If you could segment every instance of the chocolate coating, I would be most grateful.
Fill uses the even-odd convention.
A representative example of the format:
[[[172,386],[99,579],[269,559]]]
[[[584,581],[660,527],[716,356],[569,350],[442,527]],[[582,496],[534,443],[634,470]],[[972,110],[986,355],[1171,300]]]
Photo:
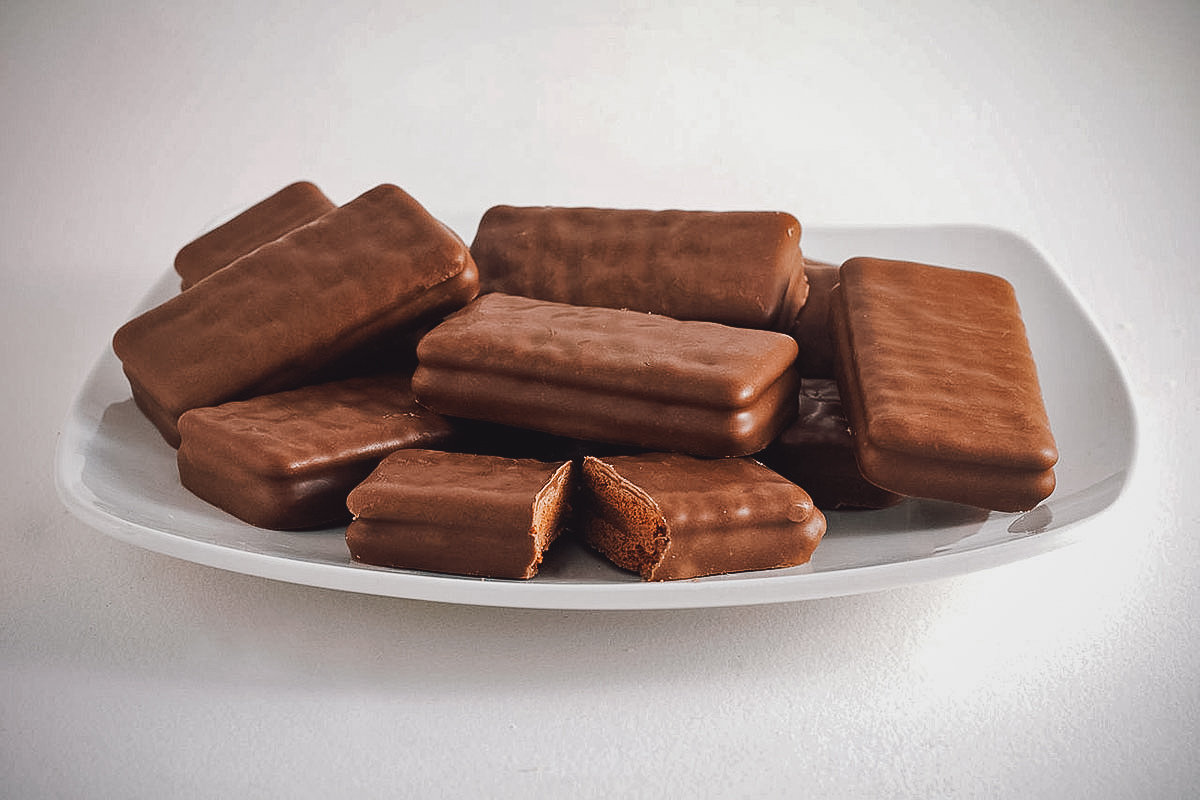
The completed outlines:
[[[557,435],[527,428],[500,424],[461,417],[446,417],[453,422],[455,437],[439,448],[456,452],[551,461],[578,460],[585,455],[622,455],[642,452],[642,448]]]
[[[843,411],[836,383],[833,379],[802,378],[799,396],[799,409],[797,417],[757,458],[767,466],[805,489],[818,507],[824,510],[882,508],[901,502],[903,496],[876,486],[865,479],[859,469],[848,422]]]
[[[418,344],[419,364],[412,383],[418,400],[439,413],[534,429],[569,437],[713,456],[742,456],[764,448],[794,414],[798,380],[792,367],[796,343],[784,334],[605,308],[573,306],[502,294],[485,294],[432,330]]]
[[[212,273],[237,259],[334,209],[335,205],[311,182],[301,181],[289,185],[184,246],[175,257],[174,268],[182,278],[181,288],[185,290]]]
[[[796,566],[808,561],[825,532],[826,520],[805,491],[752,459],[700,459],[680,454],[659,453],[601,459],[587,456],[582,464],[582,489],[578,500],[584,540],[620,567],[639,573],[644,580],[665,581],[744,571]]]
[[[546,550],[562,530],[570,513],[572,462],[549,463],[532,460],[421,450],[400,450],[385,459],[369,477],[351,492],[346,502],[354,517],[346,532],[347,545],[354,560],[379,566],[495,578],[527,579],[534,576]]]
[[[1053,492],[1057,453],[1015,293],[1010,283],[992,274],[907,262],[858,257],[843,264],[832,308],[838,355],[839,390],[852,431],[860,469],[871,482],[901,494],[957,502],[998,511],[1030,510]]]
[[[649,312],[687,320],[704,320],[736,326],[786,331],[804,302],[807,289],[799,243],[802,227],[793,216],[780,212],[661,211],[584,208],[494,206],[484,214],[470,249],[480,269],[482,289],[562,303]]]
[[[805,304],[799,311],[789,331],[799,346],[796,367],[802,378],[834,378],[835,345],[829,322],[829,311],[832,291],[839,279],[839,266],[805,259],[805,268],[809,289]]]
[[[238,259],[187,290],[125,324],[112,339],[139,408],[153,421],[168,442],[178,447],[177,418],[187,410],[299,387],[329,368],[335,361],[379,339],[416,329],[471,300],[478,291],[478,275],[465,244],[401,189],[385,184]]]
[[[345,498],[390,452],[407,447],[438,447],[454,435],[453,423],[417,404],[411,393],[411,375],[393,374],[328,383],[187,412],[178,420],[181,439],[177,460],[181,483],[196,495],[252,525],[279,530],[305,529],[349,521]]]

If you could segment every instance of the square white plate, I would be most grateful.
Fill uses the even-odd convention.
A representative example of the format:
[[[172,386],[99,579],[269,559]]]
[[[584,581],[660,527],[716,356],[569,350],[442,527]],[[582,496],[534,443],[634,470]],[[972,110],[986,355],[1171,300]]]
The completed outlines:
[[[299,533],[255,529],[194,497],[178,483],[174,452],[135,407],[112,347],[105,347],[66,419],[56,454],[55,479],[62,502],[81,520],[118,539],[171,556],[227,570],[306,585],[396,597],[493,606],[568,609],[640,609],[760,604],[865,592],[971,572],[1026,558],[1075,541],[1118,496],[1128,481],[1136,453],[1136,414],[1126,380],[1106,341],[1068,286],[1032,246],[1008,232],[978,227],[805,229],[802,243],[807,257],[837,264],[855,255],[902,259],[984,271],[1003,276],[1014,285],[1028,332],[1060,456],[1055,493],[1039,507],[1022,515],[988,512],[947,503],[910,499],[884,511],[828,512],[828,531],[810,563],[801,567],[653,584],[619,570],[574,541],[559,541],[532,581],[491,580],[371,567],[351,562],[341,528]],[[153,287],[136,312],[163,301],[178,289],[178,277],[171,270]]]

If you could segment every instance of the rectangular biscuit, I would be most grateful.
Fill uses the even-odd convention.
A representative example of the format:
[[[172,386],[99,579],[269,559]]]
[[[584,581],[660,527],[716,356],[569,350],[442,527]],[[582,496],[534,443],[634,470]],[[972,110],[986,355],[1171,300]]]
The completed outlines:
[[[577,515],[586,542],[618,566],[639,573],[644,580],[659,581],[795,566],[808,562],[824,534],[827,521],[804,490],[750,458],[702,459],[675,453],[651,453],[607,458],[584,457]]]
[[[533,429],[569,437],[711,456],[747,455],[763,448],[794,415],[798,379],[792,366],[797,344],[785,334],[606,308],[576,306],[496,293],[482,296],[431,330],[418,344],[418,364],[413,383],[418,400],[440,413]]]
[[[470,250],[480,270],[482,291],[522,295],[548,301],[649,312],[681,319],[711,321],[734,326],[787,331],[808,293],[800,247],[801,225],[792,215],[781,212],[658,211],[596,208],[520,207],[502,205],[490,208],[483,217]]]
[[[199,283],[123,325],[112,339],[138,406],[153,421],[169,444],[178,445],[177,419],[186,410],[298,387],[341,358],[382,338],[415,329],[470,301],[478,291],[478,276],[465,243],[399,188],[383,185],[240,258]]]
[[[349,521],[345,498],[390,453],[401,448],[442,446],[456,434],[452,422],[418,405],[411,392],[411,374],[400,373],[336,381],[190,411],[179,417],[180,446],[176,457],[182,485],[201,498],[254,526],[280,530],[306,529]]]
[[[838,387],[854,437],[857,457],[863,474],[875,484],[901,494],[952,501],[999,511],[1022,511],[1032,508],[1052,493],[1057,453],[1015,292],[1008,282],[995,275],[908,262],[856,257],[842,265],[831,311],[838,350]]]
[[[212,273],[237,259],[334,209],[335,205],[312,182],[300,181],[291,184],[252,206],[231,219],[200,236],[180,249],[174,260],[174,268],[181,277],[181,289],[185,290]]]
[[[573,464],[416,449],[400,450],[383,460],[373,473],[349,494],[347,505],[354,518],[346,530],[347,547],[355,561],[378,566],[494,578],[527,579],[535,575],[545,552],[562,531],[569,516],[573,479]]]

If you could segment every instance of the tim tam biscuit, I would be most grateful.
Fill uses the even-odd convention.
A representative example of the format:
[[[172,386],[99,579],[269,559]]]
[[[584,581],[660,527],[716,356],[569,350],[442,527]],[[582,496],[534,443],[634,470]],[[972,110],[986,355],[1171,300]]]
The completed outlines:
[[[792,365],[797,350],[794,340],[785,334],[606,308],[575,306],[495,293],[483,295],[430,331],[418,345],[419,364],[412,383],[418,400],[439,413],[534,429],[562,436],[710,456],[740,456],[764,448],[794,415],[798,380]]]
[[[255,526],[280,530],[296,530],[349,522],[345,497],[390,453],[402,448],[442,446],[456,434],[452,422],[416,403],[411,391],[411,374],[400,373],[357,378],[326,383],[185,412],[178,421],[181,441],[177,456],[181,484],[197,496]]]
[[[683,579],[736,572],[796,566],[807,562],[824,534],[827,521],[804,490],[752,459],[701,459],[673,452],[605,458],[585,457],[582,466],[580,505],[581,526],[586,542],[619,566],[638,573],[644,580],[657,581]]]
[[[899,494],[957,502],[998,511],[1028,511],[1052,493],[1055,484],[1054,467],[1058,457],[1015,292],[1006,280],[990,274],[901,261],[857,257],[843,264],[831,307],[837,346],[840,395],[854,439],[859,466],[870,482]]]
[[[661,211],[587,208],[494,206],[484,214],[470,249],[480,269],[482,289],[568,304],[644,311],[680,319],[711,321],[733,326],[786,331],[804,302],[807,288],[800,245],[801,225],[792,215],[780,212]]]
[[[527,579],[535,575],[545,552],[562,531],[572,510],[573,462],[549,463],[535,460],[415,449],[398,451],[386,458],[364,482],[351,492],[346,503],[354,518],[346,532],[347,545],[354,560],[372,565],[494,578]]]

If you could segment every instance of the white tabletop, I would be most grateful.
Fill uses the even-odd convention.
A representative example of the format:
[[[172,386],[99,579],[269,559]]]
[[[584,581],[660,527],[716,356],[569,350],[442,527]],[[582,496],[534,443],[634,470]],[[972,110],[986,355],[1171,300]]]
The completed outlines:
[[[9,512],[0,571],[0,795],[12,797],[470,797],[900,797],[1184,797],[1200,786],[1200,616],[1196,332],[1200,239],[1199,7],[1193,2],[1003,3],[988,11],[960,2],[821,4],[696,4],[553,3],[507,11],[492,3],[351,3],[5,4],[0,10],[0,274],[3,280],[2,493]],[[143,550],[87,527],[60,504],[51,475],[55,444],[71,402],[107,341],[183,244],[217,219],[303,177],[340,203],[381,182],[398,183],[469,241],[482,212],[494,203],[790,210],[807,226],[979,224],[1012,231],[1035,245],[1076,290],[1129,376],[1141,426],[1139,456],[1125,493],[1066,548],[989,570],[879,592],[771,605],[654,611],[520,610],[406,600],[322,589],[223,571]]]

